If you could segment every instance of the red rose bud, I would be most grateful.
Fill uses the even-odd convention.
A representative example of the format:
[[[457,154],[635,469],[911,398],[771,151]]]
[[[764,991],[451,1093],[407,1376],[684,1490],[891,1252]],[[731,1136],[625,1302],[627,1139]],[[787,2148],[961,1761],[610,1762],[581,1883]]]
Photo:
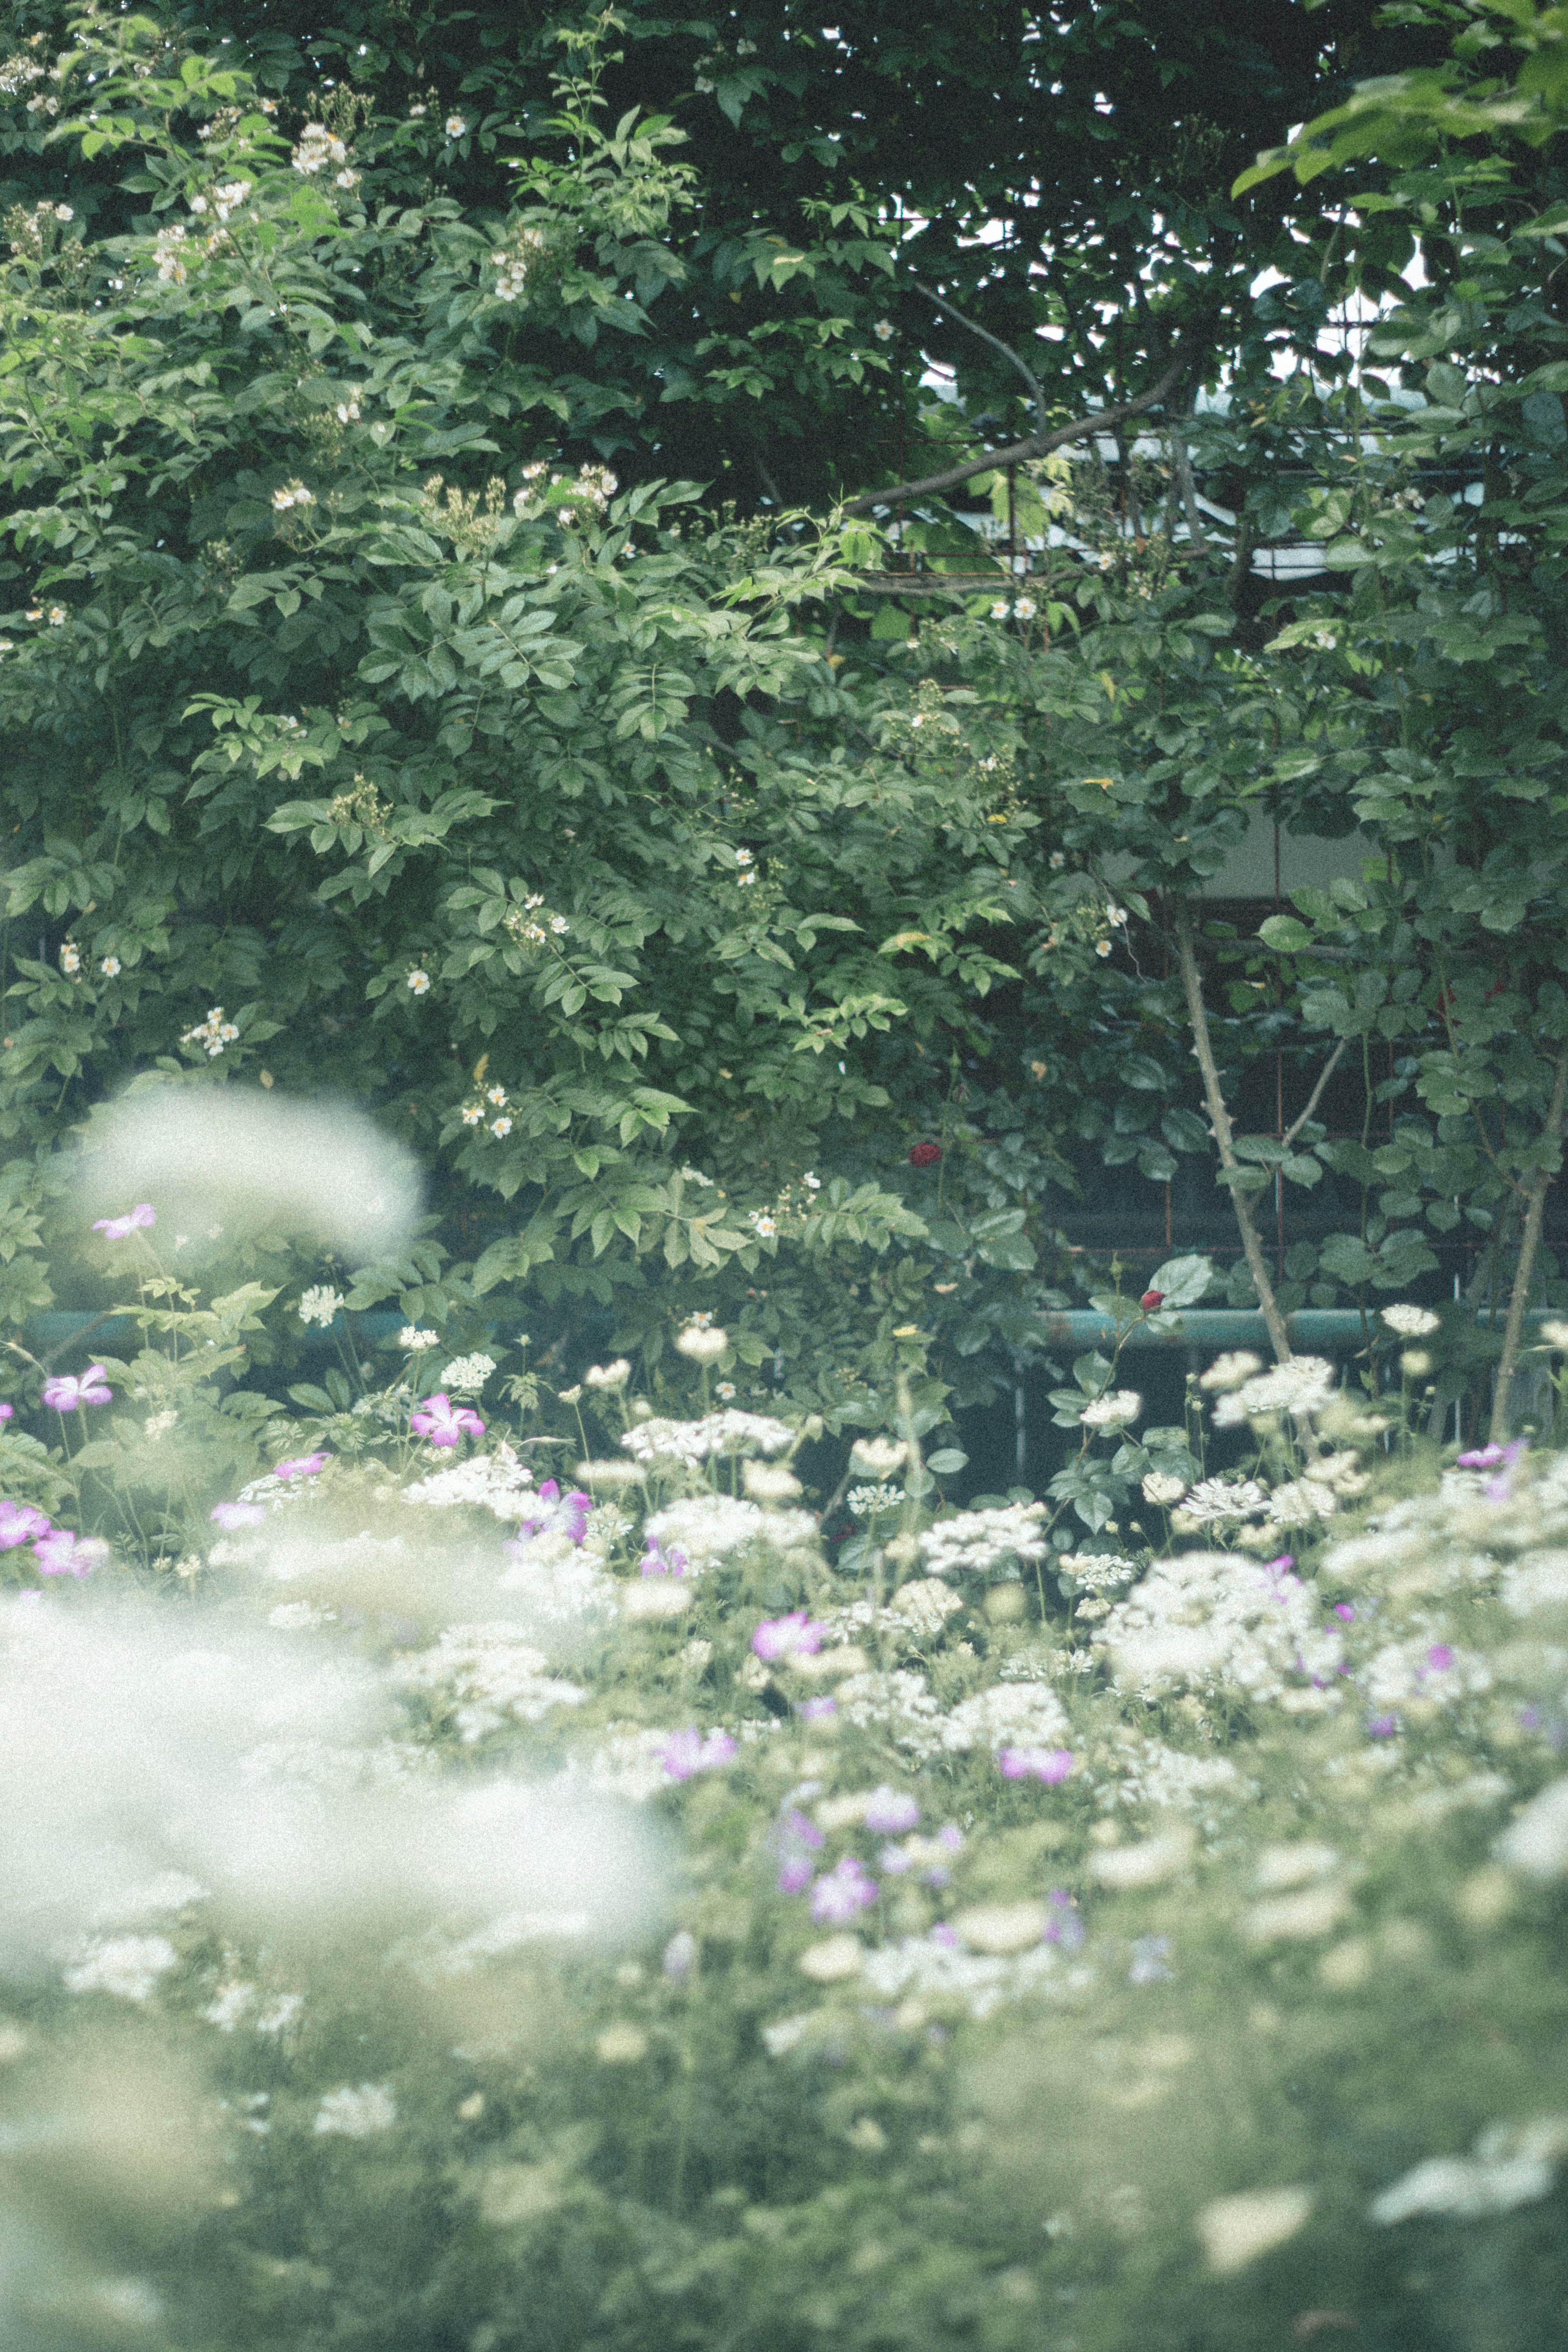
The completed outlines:
[[[942,1159],[942,1148],[935,1143],[925,1141],[913,1146],[908,1155],[909,1162],[917,1168],[930,1166]]]
[[[1142,1309],[1152,1312],[1157,1309],[1163,1302],[1166,1293],[1158,1289],[1150,1289],[1142,1296],[1139,1303]]]

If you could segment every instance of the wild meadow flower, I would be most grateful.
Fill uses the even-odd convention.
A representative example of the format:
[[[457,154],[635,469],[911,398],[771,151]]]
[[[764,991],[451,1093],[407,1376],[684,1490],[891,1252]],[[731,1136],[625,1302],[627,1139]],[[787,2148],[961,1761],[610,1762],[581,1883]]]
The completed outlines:
[[[439,1343],[439,1332],[410,1325],[404,1328],[399,1331],[397,1344],[409,1352],[420,1352]]]
[[[156,1222],[156,1213],[152,1204],[141,1203],[122,1216],[94,1221],[92,1230],[103,1233],[110,1241],[126,1238],[136,1230],[150,1227]]]
[[[541,1532],[563,1534],[574,1546],[583,1544],[592,1507],[592,1497],[583,1490],[572,1489],[563,1496],[556,1479],[546,1479],[518,1508],[519,1538],[529,1540]]]
[[[47,1535],[51,1528],[51,1520],[35,1507],[4,1498],[0,1503],[0,1550],[12,1549]]]
[[[274,1475],[286,1480],[316,1475],[331,1457],[327,1452],[321,1451],[301,1457],[284,1458],[275,1465]]]
[[[704,1364],[715,1361],[724,1354],[729,1345],[728,1333],[704,1318],[695,1318],[678,1334],[675,1343],[677,1350],[694,1361]]]
[[[868,1874],[859,1859],[853,1855],[844,1855],[833,1870],[819,1878],[812,1891],[811,1917],[815,1923],[846,1927],[862,1911],[876,1903],[879,1885]]]
[[[694,1726],[677,1731],[661,1743],[656,1752],[668,1778],[680,1782],[700,1773],[724,1766],[738,1753],[738,1741],[723,1730],[710,1730],[705,1736]]]
[[[806,1611],[799,1610],[777,1618],[760,1621],[752,1633],[751,1645],[757,1657],[768,1663],[798,1656],[820,1654],[825,1627],[810,1619]]]
[[[1072,1751],[1063,1748],[1021,1748],[1006,1746],[997,1750],[997,1764],[1004,1777],[1014,1780],[1032,1778],[1046,1785],[1057,1785],[1070,1777],[1074,1762]]]
[[[1431,1311],[1415,1305],[1399,1303],[1380,1309],[1380,1318],[1390,1330],[1401,1337],[1411,1339],[1428,1337],[1439,1330],[1441,1318]]]
[[[46,1575],[69,1575],[79,1580],[90,1574],[110,1557],[110,1545],[100,1538],[82,1537],[67,1530],[55,1528],[39,1538],[31,1547],[40,1572]]]
[[[584,1383],[588,1388],[614,1391],[623,1389],[630,1377],[631,1368],[628,1360],[617,1359],[606,1366],[589,1366],[584,1376]]]
[[[481,1351],[454,1358],[444,1369],[439,1377],[442,1391],[459,1395],[477,1395],[496,1369],[495,1360]]]
[[[301,1322],[308,1326],[318,1325],[323,1328],[329,1328],[345,1304],[344,1296],[330,1285],[317,1285],[305,1289],[299,1302],[298,1312]]]
[[[884,1784],[873,1790],[867,1801],[862,1817],[866,1828],[879,1834],[896,1835],[914,1829],[920,1821],[921,1810],[917,1800],[909,1792],[897,1790]]]
[[[258,1504],[226,1499],[216,1505],[209,1513],[209,1518],[226,1532],[262,1523],[266,1517],[265,1509]]]
[[[1079,1413],[1080,1424],[1087,1428],[1121,1428],[1136,1420],[1142,1408],[1142,1397],[1132,1391],[1120,1391],[1091,1400]]]
[[[437,1447],[456,1447],[465,1433],[476,1436],[483,1434],[487,1424],[468,1407],[453,1404],[446,1393],[438,1391],[429,1397],[410,1416],[410,1430]]]
[[[79,1376],[53,1375],[44,1382],[42,1392],[42,1403],[64,1413],[89,1404],[100,1404],[110,1402],[113,1393],[108,1385],[105,1369],[101,1363],[93,1363]]]

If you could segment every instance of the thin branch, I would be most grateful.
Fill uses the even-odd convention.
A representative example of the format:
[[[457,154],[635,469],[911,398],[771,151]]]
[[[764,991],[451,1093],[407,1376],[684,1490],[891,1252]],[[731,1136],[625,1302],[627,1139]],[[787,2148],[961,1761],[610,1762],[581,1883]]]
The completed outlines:
[[[1192,362],[1185,352],[1173,361],[1147,391],[1134,399],[1093,412],[1075,421],[988,453],[943,472],[871,491],[847,502],[838,511],[845,514],[866,513],[879,506],[903,503],[914,498],[935,495],[959,485],[980,473],[998,470],[1041,457],[1058,447],[1100,433],[1157,405],[1169,393]]]
[[[1046,396],[1042,384],[1011,346],[969,318],[945,298],[916,278],[911,280],[917,290],[942,310],[1003,356],[1023,378],[1029,390],[1037,415],[1038,430],[1042,435],[1049,430]]]
[[[1509,1436],[1509,1403],[1522,1334],[1523,1318],[1533,1278],[1534,1265],[1542,1234],[1546,1197],[1555,1172],[1540,1166],[1534,1171],[1528,1207],[1510,1301],[1502,1350],[1495,1380],[1489,1437],[1491,1444],[1502,1444]],[[1564,1044],[1558,1056],[1550,1107],[1541,1141],[1547,1148],[1560,1146],[1568,1102],[1568,1044]]]
[[[1342,1038],[1321,1074],[1302,1112],[1280,1139],[1287,1146],[1292,1142],[1313,1115],[1325,1088],[1346,1048],[1348,1038]]]
[[[1281,1363],[1291,1360],[1292,1353],[1287,1326],[1274,1292],[1248,1197],[1234,1179],[1243,1171],[1234,1148],[1232,1126],[1212,1047],[1192,930],[1190,908],[1184,897],[1175,899],[1176,944],[1196,1056],[1202,1073],[1208,1111],[1223,1170],[1230,1181],[1228,1187],[1246,1258],[1275,1355]]]

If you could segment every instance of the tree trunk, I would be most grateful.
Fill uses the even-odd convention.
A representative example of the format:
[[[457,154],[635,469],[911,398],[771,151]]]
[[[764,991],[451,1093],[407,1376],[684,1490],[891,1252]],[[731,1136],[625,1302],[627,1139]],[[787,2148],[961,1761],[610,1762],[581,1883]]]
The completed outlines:
[[[1506,1443],[1509,1433],[1509,1402],[1521,1340],[1523,1317],[1528,1303],[1542,1228],[1546,1196],[1555,1173],[1542,1167],[1535,1170],[1510,1301],[1502,1352],[1496,1375],[1489,1437],[1493,1445]],[[1546,1146],[1560,1145],[1568,1097],[1568,1044],[1564,1044],[1558,1055],[1552,1097],[1542,1141]]]
[[[1222,1166],[1228,1178],[1239,1172],[1241,1165],[1234,1150],[1232,1127],[1212,1048],[1193,936],[1189,904],[1184,897],[1174,900],[1176,943],[1196,1055],[1204,1081],[1205,1098]],[[1285,1321],[1278,1305],[1247,1193],[1233,1181],[1229,1188],[1243,1249],[1275,1354],[1279,1362],[1290,1361],[1292,1353]]]

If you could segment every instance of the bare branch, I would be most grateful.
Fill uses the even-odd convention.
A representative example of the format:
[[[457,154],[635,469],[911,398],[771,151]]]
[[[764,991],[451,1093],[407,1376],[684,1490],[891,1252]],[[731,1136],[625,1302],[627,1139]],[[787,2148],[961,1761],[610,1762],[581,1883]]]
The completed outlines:
[[[1095,411],[1075,421],[988,453],[941,473],[874,490],[847,502],[839,510],[843,515],[868,512],[879,506],[904,503],[914,498],[937,495],[978,475],[1044,456],[1051,450],[1110,428],[1160,404],[1192,362],[1185,352],[1175,359],[1145,393],[1130,401]]]
[[[1348,1038],[1342,1038],[1321,1074],[1303,1110],[1281,1139],[1283,1145],[1291,1144],[1312,1116],[1326,1087],[1346,1048]]]
[[[1040,383],[1012,347],[970,319],[942,295],[917,279],[910,279],[917,290],[949,316],[1006,359],[1023,378],[1029,390],[1036,410],[1039,433],[1049,431],[1045,394]]]

